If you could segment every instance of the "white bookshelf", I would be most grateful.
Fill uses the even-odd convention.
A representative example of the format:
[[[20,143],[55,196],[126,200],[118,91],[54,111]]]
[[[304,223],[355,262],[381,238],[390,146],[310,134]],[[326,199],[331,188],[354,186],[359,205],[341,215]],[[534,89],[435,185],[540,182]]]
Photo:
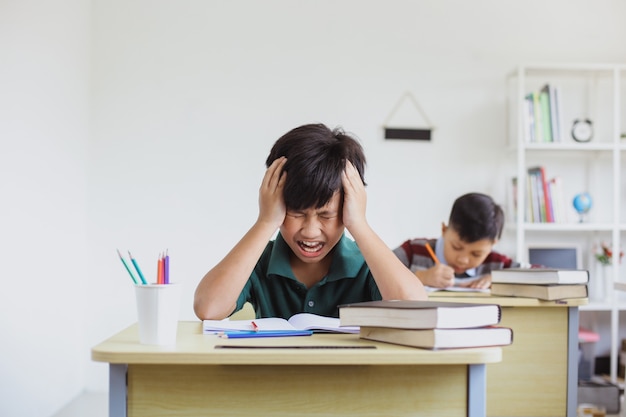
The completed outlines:
[[[626,64],[569,64],[559,65],[538,63],[519,66],[506,80],[509,93],[509,148],[515,152],[515,177],[525,180],[529,166],[540,165],[549,170],[554,167],[567,182],[565,203],[570,205],[577,186],[580,192],[587,191],[592,194],[593,204],[589,219],[581,223],[574,216],[563,223],[535,223],[527,221],[525,212],[528,197],[524,181],[519,181],[515,197],[517,203],[514,224],[516,259],[528,263],[526,248],[533,239],[551,239],[558,234],[560,241],[569,241],[582,245],[587,255],[583,267],[589,270],[593,280],[594,266],[590,253],[593,243],[599,241],[608,242],[614,254],[619,253],[626,233],[625,194],[622,172],[626,150],[626,140],[621,139],[622,132],[626,131],[626,113],[622,108],[622,101],[626,99]],[[528,93],[539,90],[545,84],[558,87],[561,116],[561,134],[556,142],[529,142],[525,98]],[[603,300],[591,302],[580,309],[582,315],[587,311],[610,311],[610,333],[611,379],[616,380],[619,337],[619,310],[626,310],[626,303],[618,299],[615,291],[610,291]],[[594,136],[590,142],[578,143],[569,135],[574,118],[590,118],[594,124]],[[608,287],[626,291],[626,266],[620,268],[619,257],[613,256],[612,279],[614,286]]]

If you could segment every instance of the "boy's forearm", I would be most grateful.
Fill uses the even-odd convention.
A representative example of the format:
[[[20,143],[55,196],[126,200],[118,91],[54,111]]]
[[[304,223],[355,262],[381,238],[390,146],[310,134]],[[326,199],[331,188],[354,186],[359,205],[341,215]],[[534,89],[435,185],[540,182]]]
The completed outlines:
[[[235,307],[238,296],[249,278],[256,264],[276,229],[272,226],[264,223],[257,222],[252,227],[229,253],[213,268],[203,277],[196,289],[194,297],[194,310],[199,319],[222,319],[230,315]]]
[[[381,293],[383,299],[396,299],[419,300],[427,299],[428,295],[422,283],[397,257],[374,231],[367,224],[350,231],[363,255],[369,267]]]

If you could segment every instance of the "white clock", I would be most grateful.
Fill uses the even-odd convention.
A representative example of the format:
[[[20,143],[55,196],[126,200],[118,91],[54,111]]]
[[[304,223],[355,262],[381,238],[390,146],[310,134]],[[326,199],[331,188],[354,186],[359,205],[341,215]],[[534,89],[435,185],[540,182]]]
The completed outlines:
[[[573,139],[578,142],[589,142],[593,137],[593,125],[590,119],[576,119],[573,123],[571,133]]]

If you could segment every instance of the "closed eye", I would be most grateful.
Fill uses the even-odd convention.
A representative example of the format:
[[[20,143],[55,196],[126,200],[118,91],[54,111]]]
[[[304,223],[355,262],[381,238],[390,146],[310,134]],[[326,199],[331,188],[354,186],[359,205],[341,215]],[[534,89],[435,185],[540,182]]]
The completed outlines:
[[[287,216],[295,218],[299,218],[304,217],[304,214],[299,212],[287,212]]]

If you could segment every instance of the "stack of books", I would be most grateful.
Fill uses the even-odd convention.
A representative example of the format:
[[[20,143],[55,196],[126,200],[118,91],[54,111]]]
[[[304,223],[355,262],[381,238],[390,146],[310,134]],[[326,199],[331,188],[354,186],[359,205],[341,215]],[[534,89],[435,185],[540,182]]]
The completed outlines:
[[[427,349],[439,349],[462,348],[510,345],[514,335],[510,328],[497,326],[501,319],[501,307],[496,304],[481,304],[429,301],[402,301],[383,300],[339,305],[339,318],[341,326],[360,326],[360,338]]]
[[[580,269],[559,269],[537,268],[512,268],[508,269],[494,270],[490,273],[492,277],[491,295],[534,298],[552,301],[573,298],[586,298],[588,294],[589,271]]]

